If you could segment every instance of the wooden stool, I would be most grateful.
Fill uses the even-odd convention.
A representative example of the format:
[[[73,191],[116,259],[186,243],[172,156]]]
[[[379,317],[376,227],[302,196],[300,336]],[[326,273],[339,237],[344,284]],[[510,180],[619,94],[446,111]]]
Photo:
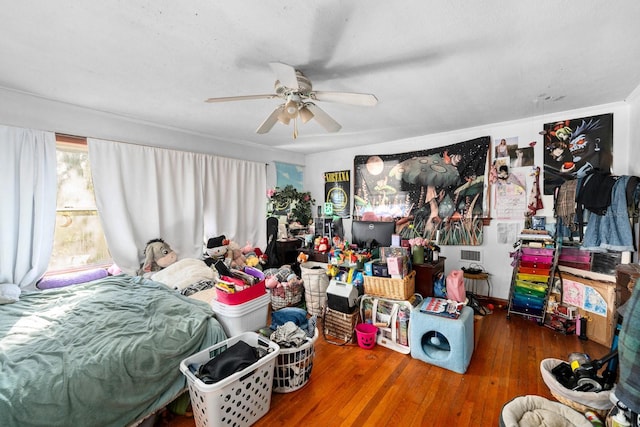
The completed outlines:
[[[491,285],[489,279],[489,273],[485,272],[477,273],[474,274],[465,272],[463,274],[464,279],[471,281],[472,287],[472,293],[477,294],[476,288],[478,281],[485,281],[487,285],[488,289],[486,297],[490,297],[491,291]]]

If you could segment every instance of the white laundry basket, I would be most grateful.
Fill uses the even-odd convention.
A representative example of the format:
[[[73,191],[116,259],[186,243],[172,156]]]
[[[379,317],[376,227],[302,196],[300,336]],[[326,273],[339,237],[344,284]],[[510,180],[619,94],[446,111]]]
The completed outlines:
[[[193,409],[196,427],[211,427],[223,425],[238,427],[250,426],[269,411],[271,400],[275,362],[280,350],[278,345],[254,332],[246,332],[225,340],[182,361],[180,365],[180,370],[186,377]],[[257,362],[242,370],[214,384],[206,384],[196,377],[192,371],[193,367],[206,363],[222,351],[241,340],[254,347],[261,347],[270,351]]]

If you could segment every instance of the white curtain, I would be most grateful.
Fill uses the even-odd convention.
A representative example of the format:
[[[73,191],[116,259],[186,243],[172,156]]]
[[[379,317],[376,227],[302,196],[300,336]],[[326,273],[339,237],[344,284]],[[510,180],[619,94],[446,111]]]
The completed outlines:
[[[115,263],[128,274],[135,274],[142,260],[142,252],[148,240],[162,237],[177,253],[179,258],[202,258],[203,243],[208,237],[223,234],[243,245],[246,239],[263,248],[266,244],[265,205],[266,173],[263,164],[220,158],[214,156],[92,139],[88,139],[89,152],[97,206],[109,248]],[[243,197],[248,192],[250,197]]]
[[[5,290],[16,285],[22,290],[36,290],[35,284],[45,272],[50,259],[53,246],[56,215],[57,176],[56,159],[56,142],[54,133],[28,129],[0,126],[0,181],[2,185],[2,200],[0,204],[0,284]]]
[[[209,238],[224,234],[228,238],[243,246],[248,242],[254,246],[266,250],[266,164],[219,157],[203,155],[204,185],[204,217],[205,243]]]

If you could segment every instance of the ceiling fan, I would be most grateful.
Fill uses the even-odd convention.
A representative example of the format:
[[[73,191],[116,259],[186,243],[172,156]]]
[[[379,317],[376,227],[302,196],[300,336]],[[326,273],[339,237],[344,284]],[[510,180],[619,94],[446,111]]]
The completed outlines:
[[[251,95],[210,98],[204,101],[209,103],[247,100],[280,98],[283,102],[275,108],[273,112],[268,116],[256,130],[259,135],[269,132],[278,121],[288,126],[292,119],[294,123],[293,137],[297,138],[297,121],[298,117],[304,124],[314,118],[327,132],[338,132],[342,126],[313,102],[316,101],[340,103],[361,106],[376,106],[377,98],[371,94],[344,92],[319,91],[313,90],[311,81],[301,72],[290,65],[278,62],[273,62],[269,64],[276,76],[275,87],[275,93],[271,94]]]

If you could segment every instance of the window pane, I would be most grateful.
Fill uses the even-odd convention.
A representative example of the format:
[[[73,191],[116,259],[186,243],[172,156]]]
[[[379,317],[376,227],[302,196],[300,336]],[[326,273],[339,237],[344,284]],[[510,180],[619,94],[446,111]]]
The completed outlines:
[[[111,259],[106,243],[96,208],[87,150],[85,145],[74,144],[70,147],[59,143],[57,151],[58,183],[56,224],[53,251],[48,270],[61,270],[77,268],[99,264],[111,263]]]

